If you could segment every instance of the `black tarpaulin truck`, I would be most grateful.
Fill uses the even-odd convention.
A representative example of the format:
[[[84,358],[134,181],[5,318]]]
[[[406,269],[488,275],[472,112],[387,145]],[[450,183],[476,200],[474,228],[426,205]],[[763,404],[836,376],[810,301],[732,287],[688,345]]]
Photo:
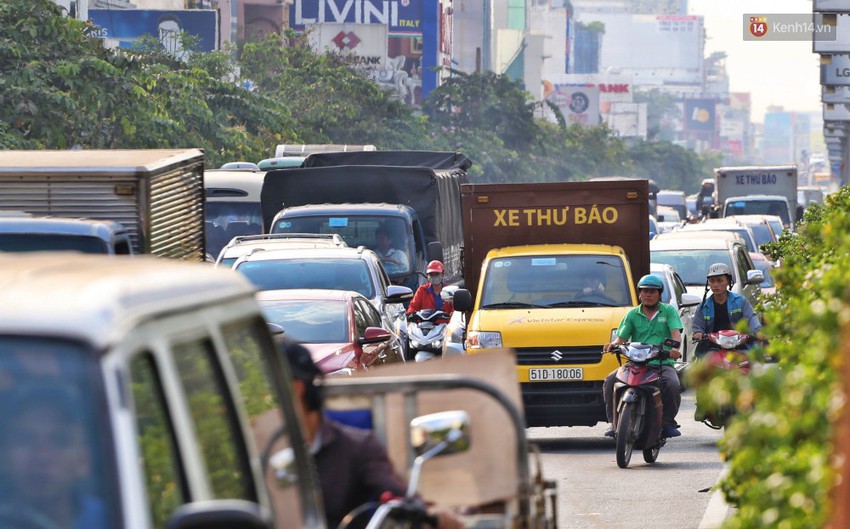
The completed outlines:
[[[425,266],[429,260],[440,259],[446,267],[446,281],[450,283],[461,281],[461,247],[463,239],[460,198],[460,185],[466,180],[466,171],[460,167],[441,169],[419,166],[387,165],[342,165],[270,171],[266,176],[261,197],[264,223],[267,232],[274,233],[292,231],[341,234],[349,245],[364,245],[373,249],[377,229],[392,220],[400,226],[395,232],[395,245],[408,253],[409,270],[390,275],[394,283],[415,287],[424,277]],[[291,209],[287,220],[287,209],[303,205],[298,210],[299,221],[293,220]],[[375,216],[378,210],[394,218],[379,218]],[[329,205],[344,205],[337,211]],[[365,152],[341,154],[376,154]]]
[[[162,149],[153,150],[0,151],[0,210],[22,211],[35,216],[77,218],[117,222],[128,231],[134,253],[148,253],[164,257],[200,261],[204,259],[204,188],[203,184],[204,154],[200,149]]]

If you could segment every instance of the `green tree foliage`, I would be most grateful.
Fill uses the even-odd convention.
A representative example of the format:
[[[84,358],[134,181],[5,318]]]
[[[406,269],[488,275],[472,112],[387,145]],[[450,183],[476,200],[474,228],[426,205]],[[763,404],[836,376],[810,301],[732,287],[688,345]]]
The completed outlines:
[[[694,153],[670,146],[649,144],[630,147],[604,127],[573,126],[555,125],[541,119],[545,105],[533,101],[517,82],[502,74],[450,72],[447,81],[429,95],[421,114],[411,110],[336,54],[316,54],[307,47],[305,37],[290,33],[243,46],[238,63],[233,63],[230,49],[202,54],[193,48],[193,39],[183,35],[183,49],[190,51],[179,60],[165,52],[157,38],[142,39],[134,50],[106,50],[83,23],[61,16],[59,8],[49,0],[5,0],[0,5],[0,149],[123,148],[170,148],[193,147],[205,149],[209,167],[236,160],[258,161],[271,156],[278,143],[319,143],[374,144],[380,149],[440,149],[461,151],[475,162],[470,175],[471,181],[504,182],[583,180],[591,176],[636,175],[652,177],[667,187],[683,188],[707,175]],[[248,91],[242,84],[249,79],[256,89]]]
[[[309,48],[303,38],[288,34],[288,43],[284,46],[279,36],[272,35],[262,42],[245,45],[240,61],[243,75],[255,83],[259,91],[278,99],[288,108],[297,122],[301,137],[307,143],[374,144],[384,149],[401,149],[420,144],[426,136],[425,121],[413,115],[410,109],[384,91],[375,83],[350,68],[342,56],[331,54],[318,55]]]
[[[727,499],[738,511],[723,526],[732,529],[805,529],[823,526],[830,511],[829,491],[836,478],[832,464],[832,424],[842,409],[843,393],[838,374],[845,360],[840,332],[849,323],[847,302],[850,288],[850,189],[844,189],[828,197],[823,207],[815,205],[807,211],[796,235],[787,234],[769,248],[772,257],[782,259],[782,266],[775,270],[779,293],[765,311],[766,333],[771,341],[767,351],[779,361],[754,370],[749,377],[717,377],[700,396],[713,396],[716,404],[733,403],[740,409],[721,442],[721,450],[729,465],[729,473],[721,485]]]

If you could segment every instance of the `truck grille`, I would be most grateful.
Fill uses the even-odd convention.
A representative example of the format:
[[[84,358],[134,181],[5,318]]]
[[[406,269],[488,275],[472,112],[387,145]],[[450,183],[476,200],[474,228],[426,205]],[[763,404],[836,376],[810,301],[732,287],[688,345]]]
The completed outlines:
[[[558,365],[581,364],[592,364],[601,362],[602,354],[602,345],[597,346],[568,347],[516,348],[516,365]]]

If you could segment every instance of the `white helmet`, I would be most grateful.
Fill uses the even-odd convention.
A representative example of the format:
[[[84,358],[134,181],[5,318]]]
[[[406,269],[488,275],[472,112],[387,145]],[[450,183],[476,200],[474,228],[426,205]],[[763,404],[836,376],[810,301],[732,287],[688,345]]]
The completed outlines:
[[[734,281],[731,270],[730,270],[729,266],[724,263],[713,263],[709,268],[707,274],[707,278],[725,275],[727,276],[729,281],[730,288]]]

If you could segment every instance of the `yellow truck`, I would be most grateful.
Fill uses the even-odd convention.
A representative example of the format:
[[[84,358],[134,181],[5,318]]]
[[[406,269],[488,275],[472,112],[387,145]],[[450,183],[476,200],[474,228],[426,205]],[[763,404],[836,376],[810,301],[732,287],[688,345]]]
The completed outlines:
[[[602,355],[602,348],[611,338],[625,313],[638,303],[634,283],[649,270],[649,197],[647,180],[606,182],[567,182],[559,183],[462,185],[464,233],[464,277],[467,288],[454,293],[455,309],[464,313],[466,354],[481,354],[504,348],[514,349],[527,426],[591,426],[606,419],[601,391],[604,378],[618,365],[613,355]]]

